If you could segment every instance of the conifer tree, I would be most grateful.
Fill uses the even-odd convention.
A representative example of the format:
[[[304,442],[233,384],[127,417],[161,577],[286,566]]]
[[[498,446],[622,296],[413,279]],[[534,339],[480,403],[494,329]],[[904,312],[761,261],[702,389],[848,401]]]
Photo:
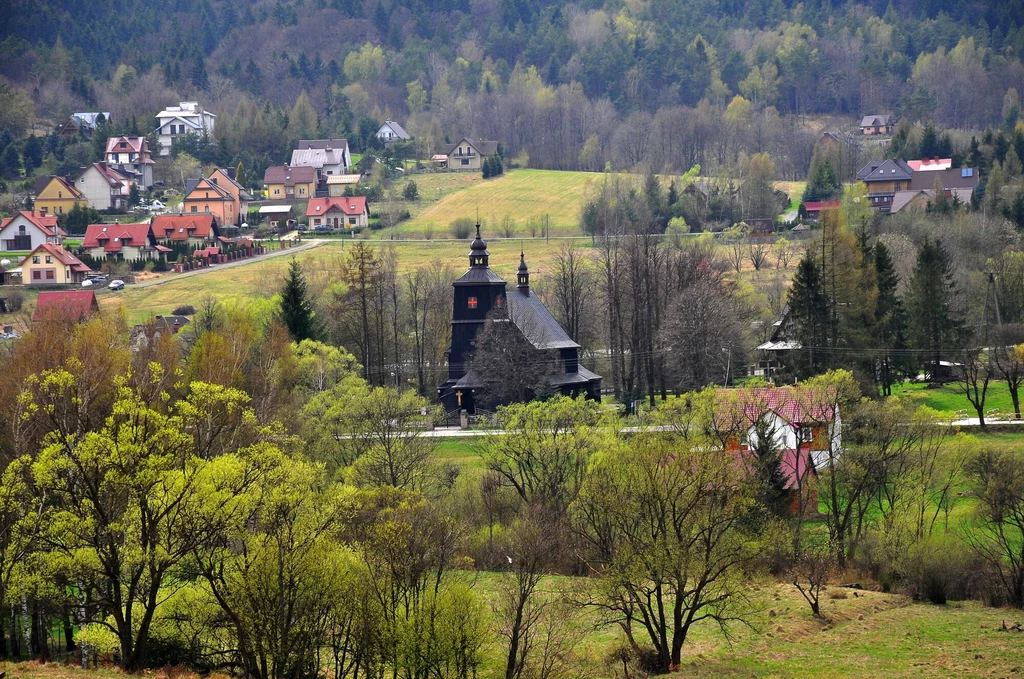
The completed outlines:
[[[799,375],[815,375],[823,364],[822,354],[826,346],[826,339],[828,320],[828,303],[820,268],[809,250],[798,264],[789,296],[790,313],[794,323],[796,339],[801,345],[801,352],[807,361],[796,368]]]
[[[307,339],[317,339],[320,334],[318,322],[300,266],[296,260],[292,259],[289,268],[288,276],[282,291],[281,310],[282,320],[293,338],[297,342]]]
[[[902,302],[897,293],[899,277],[888,249],[883,243],[879,242],[874,245],[874,263],[878,295],[875,310],[875,335],[881,352],[879,370],[882,394],[886,396],[891,395],[891,386],[894,374],[900,366],[899,352],[905,348],[906,316]]]
[[[910,288],[908,305],[911,329],[916,347],[924,352],[931,366],[933,380],[938,374],[942,355],[955,341],[961,324],[951,308],[954,297],[955,289],[949,257],[939,240],[926,239],[919,249],[917,262]]]

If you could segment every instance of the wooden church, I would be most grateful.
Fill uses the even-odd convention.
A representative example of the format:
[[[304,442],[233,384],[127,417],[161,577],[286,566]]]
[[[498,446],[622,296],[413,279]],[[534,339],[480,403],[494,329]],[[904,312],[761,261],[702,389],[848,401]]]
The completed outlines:
[[[531,294],[528,269],[523,254],[517,273],[516,287],[509,292],[506,282],[490,269],[488,250],[477,223],[476,234],[469,255],[469,269],[453,283],[454,297],[451,348],[446,352],[450,378],[438,388],[439,399],[446,411],[465,410],[472,415],[478,408],[491,409],[503,403],[479,402],[487,398],[480,393],[483,380],[468,365],[474,351],[476,337],[486,323],[507,319],[512,321],[528,343],[531,351],[550,355],[557,351],[559,369],[544,380],[550,388],[570,397],[582,394],[599,401],[601,392],[601,377],[580,365],[578,359],[579,345],[573,341],[536,296]]]

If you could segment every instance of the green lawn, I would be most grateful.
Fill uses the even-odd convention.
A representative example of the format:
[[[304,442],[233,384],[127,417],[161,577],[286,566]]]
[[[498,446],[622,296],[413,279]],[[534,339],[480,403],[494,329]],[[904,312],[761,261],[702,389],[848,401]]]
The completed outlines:
[[[893,389],[893,394],[909,397],[915,402],[945,413],[960,413],[967,417],[977,417],[976,411],[960,387],[955,383],[949,383],[932,389],[923,383],[902,383]],[[995,411],[1004,415],[1011,415],[1013,411],[1012,401],[1005,381],[992,381],[989,385],[985,402],[985,409],[987,416]]]

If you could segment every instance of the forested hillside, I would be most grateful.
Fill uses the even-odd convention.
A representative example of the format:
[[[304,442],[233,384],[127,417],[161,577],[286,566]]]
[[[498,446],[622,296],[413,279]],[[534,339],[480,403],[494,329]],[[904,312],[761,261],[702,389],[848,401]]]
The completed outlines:
[[[847,128],[862,113],[893,112],[912,121],[934,120],[940,127],[979,129],[1004,121],[1007,93],[1024,91],[1022,2],[881,2],[833,7],[828,2],[584,0],[570,5],[542,0],[350,0],[279,2],[210,1],[47,2],[14,0],[0,7],[0,74],[32,102],[31,111],[7,104],[0,113],[0,125],[18,135],[36,121],[54,121],[74,110],[111,110],[115,121],[137,120],[143,129],[160,107],[183,98],[198,99],[218,114],[225,136],[256,157],[265,154],[280,162],[276,130],[295,127],[357,139],[360,119],[400,118],[428,152],[459,133],[501,140],[512,155],[528,152],[527,164],[538,167],[592,169],[632,167],[640,160],[687,169],[692,163],[732,164],[738,143],[722,122],[749,127],[757,142],[744,150],[751,154],[787,145],[800,151],[777,160],[781,174],[804,175],[811,148],[787,114],[840,115]],[[744,104],[730,112],[725,108],[738,95]]]

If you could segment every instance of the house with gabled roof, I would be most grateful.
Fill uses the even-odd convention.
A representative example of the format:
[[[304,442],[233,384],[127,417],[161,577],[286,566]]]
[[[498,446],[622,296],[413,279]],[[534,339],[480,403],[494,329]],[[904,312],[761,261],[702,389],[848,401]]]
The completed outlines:
[[[884,161],[873,161],[865,166],[857,175],[857,179],[863,182],[867,190],[867,198],[871,208],[886,213],[890,211],[893,199],[897,192],[909,189],[910,182],[914,173],[911,167],[904,161],[896,159],[889,159]]]
[[[86,206],[88,202],[83,193],[77,189],[72,180],[66,177],[51,176],[49,180],[36,196],[34,203],[34,210],[54,216],[71,212],[75,205]]]
[[[22,281],[24,285],[71,285],[80,283],[91,269],[80,260],[72,253],[59,245],[48,243],[43,243],[36,248],[18,264],[22,275]]]
[[[264,179],[264,187],[270,200],[307,200],[315,196],[318,181],[316,168],[307,166],[293,167],[287,165],[266,168]]]
[[[56,216],[34,211],[21,211],[13,216],[0,221],[0,252],[23,251],[30,251],[45,243],[61,245],[66,234],[59,226]]]
[[[114,210],[121,211],[127,209],[132,185],[137,185],[134,177],[113,167],[104,162],[98,162],[84,168],[75,181],[75,186],[83,195],[87,201],[90,208],[100,211]]]
[[[33,315],[33,322],[47,321],[74,322],[83,321],[93,314],[99,312],[99,307],[94,290],[67,290],[63,291],[44,291],[39,293]]]
[[[108,137],[106,146],[104,159],[108,166],[115,168],[123,173],[130,174],[144,188],[150,188],[153,184],[153,166],[156,162],[152,159],[148,141],[145,137],[139,136]]]
[[[796,386],[792,387],[763,387],[744,389],[720,389],[716,391],[714,423],[724,443],[724,452],[735,456],[751,473],[755,473],[755,453],[761,445],[760,436],[770,437],[770,447],[779,454],[782,474],[790,511],[795,514],[802,512],[816,512],[817,502],[815,483],[818,468],[830,458],[840,455],[842,422],[840,412],[833,399],[825,391]]]
[[[377,131],[376,135],[379,140],[387,146],[399,141],[407,141],[412,138],[402,127],[399,123],[391,120],[386,120]]]
[[[887,135],[892,135],[894,130],[894,117],[888,114],[865,115],[860,123],[861,134],[869,136]]]
[[[438,387],[438,396],[446,411],[461,410],[473,415],[478,407],[491,409],[500,403],[483,402],[486,377],[471,370],[469,364],[478,334],[489,323],[512,322],[529,345],[535,360],[546,360],[547,356],[558,357],[554,362],[561,368],[546,377],[546,383],[559,393],[569,396],[585,395],[589,398],[600,400],[602,378],[580,364],[578,354],[580,346],[566,333],[530,288],[530,274],[522,253],[517,273],[515,290],[507,290],[506,282],[490,269],[488,251],[477,224],[476,237],[472,243],[469,255],[469,269],[453,283],[454,295],[451,348],[446,352],[449,372],[448,380]]]
[[[290,167],[308,167],[316,170],[317,183],[321,186],[325,186],[327,181],[330,177],[344,175],[348,168],[347,149],[327,148],[314,148],[293,150],[290,163]]]
[[[219,226],[239,226],[246,217],[250,196],[234,179],[234,168],[216,168],[208,177],[195,180],[188,180],[182,204],[182,211],[187,214],[211,213],[215,218]]]
[[[170,106],[156,115],[158,121],[157,134],[161,146],[160,151],[160,156],[166,156],[170,154],[172,145],[175,138],[189,134],[200,136],[204,134],[213,135],[217,115],[205,110],[198,102],[180,102],[178,106]]]
[[[71,114],[67,120],[57,127],[56,132],[59,136],[66,139],[74,137],[80,134],[91,140],[93,134],[99,123],[100,116],[102,115],[104,120],[110,122],[110,112],[78,112]]]
[[[217,245],[220,234],[219,228],[213,215],[209,213],[194,214],[186,213],[174,215],[158,215],[153,217],[151,224],[153,236],[158,244],[175,246],[180,244],[186,245],[193,249],[200,249]]]
[[[88,226],[81,247],[90,257],[97,260],[108,259],[135,261],[142,259],[157,259],[162,254],[171,253],[171,248],[156,244],[149,222],[134,224],[93,224]]]
[[[297,150],[326,150],[339,151],[340,164],[344,165],[339,169],[334,167],[330,167],[333,174],[344,174],[347,168],[352,166],[351,154],[349,145],[346,139],[332,139],[304,140],[300,140],[297,145]]]
[[[354,196],[352,197],[323,197],[311,199],[307,205],[306,215],[309,220],[309,227],[314,229],[319,226],[328,226],[334,229],[351,229],[368,227],[369,215],[366,196]]]
[[[448,160],[447,165],[449,170],[481,170],[484,160],[498,153],[498,142],[492,141],[475,140],[468,137],[464,137],[456,143],[448,146],[446,152]]]

